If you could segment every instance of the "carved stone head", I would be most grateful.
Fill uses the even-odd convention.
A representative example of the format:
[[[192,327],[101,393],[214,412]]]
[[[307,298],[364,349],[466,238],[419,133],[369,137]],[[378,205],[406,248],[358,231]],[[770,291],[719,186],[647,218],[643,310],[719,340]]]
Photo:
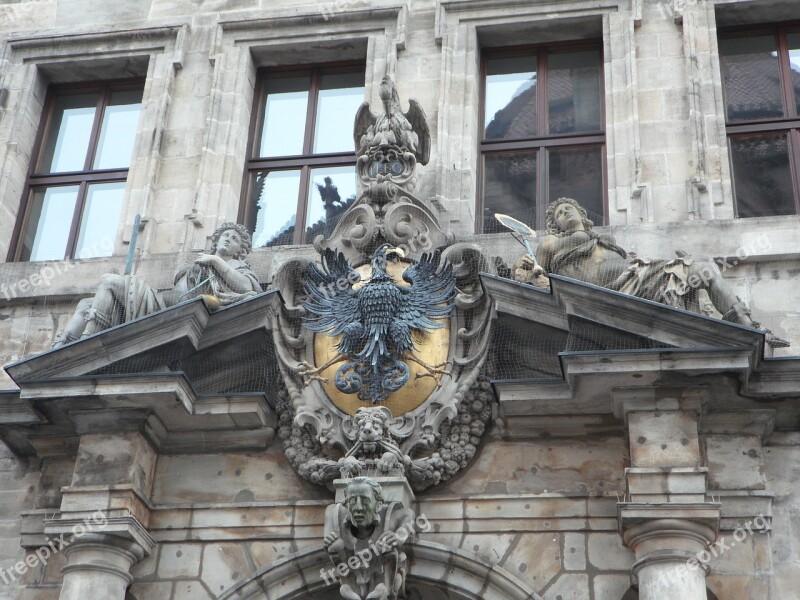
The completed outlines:
[[[383,439],[385,434],[388,421],[391,417],[391,413],[385,407],[365,407],[359,409],[354,418],[355,424],[358,429],[358,438],[363,444],[363,449],[367,452],[375,452],[377,449],[377,443]]]
[[[241,248],[236,258],[242,261],[252,249],[252,240],[247,228],[242,225],[231,222],[225,222],[218,228],[214,232],[211,237],[212,244],[210,251],[211,254],[216,254],[218,245],[223,234],[227,231],[235,231],[238,235],[241,242]]]
[[[585,230],[591,230],[594,224],[588,217],[587,211],[582,207],[578,201],[571,198],[562,197],[550,203],[546,212],[546,220],[547,234],[556,235],[564,233],[567,229],[560,223],[556,214],[558,207],[565,204],[571,206],[576,210],[578,218],[581,220]]]
[[[384,502],[381,486],[371,478],[365,477],[356,477],[349,482],[345,491],[345,506],[348,511],[350,522],[358,529],[366,529],[380,521],[378,513]]]

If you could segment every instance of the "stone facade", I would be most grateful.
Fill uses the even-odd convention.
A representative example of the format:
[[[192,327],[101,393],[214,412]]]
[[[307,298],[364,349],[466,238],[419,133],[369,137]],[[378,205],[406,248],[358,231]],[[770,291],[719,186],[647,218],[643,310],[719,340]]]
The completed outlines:
[[[416,495],[415,512],[427,520],[409,550],[411,599],[628,599],[704,598],[789,600],[800,597],[800,314],[800,216],[735,219],[717,47],[717,26],[800,20],[799,6],[790,1],[566,0],[339,0],[323,3],[300,0],[139,0],[111,3],[94,0],[15,0],[0,3],[0,257],[6,256],[18,214],[48,84],[136,76],[146,78],[141,119],[113,256],[76,262],[0,262],[0,363],[9,366],[0,383],[0,599],[112,598],[144,600],[222,598],[336,598],[318,575],[329,562],[322,548],[324,513],[334,494],[297,476],[281,450],[274,398],[198,393],[196,380],[151,373],[146,381],[102,370],[123,357],[139,367],[160,347],[181,356],[259,336],[276,294],[213,316],[195,302],[50,354],[45,353],[81,298],[91,296],[102,274],[123,271],[135,216],[141,214],[135,271],[157,288],[170,287],[173,273],[203,249],[215,228],[238,214],[258,67],[354,59],[366,61],[366,97],[377,106],[380,77],[391,74],[403,99],[414,97],[427,112],[432,138],[431,161],[420,169],[416,195],[436,206],[458,242],[476,242],[490,258],[512,264],[521,249],[507,234],[475,235],[481,48],[587,38],[603,40],[609,226],[620,245],[641,255],[666,256],[676,248],[701,258],[729,257],[723,275],[761,323],[793,344],[772,354],[756,332],[554,279],[551,295],[487,274],[482,281],[500,323],[519,320],[575,337],[577,323],[592,322],[657,344],[600,353],[551,352],[563,375],[553,382],[497,381],[492,421],[472,463],[447,483]],[[255,249],[248,261],[267,287],[284,263],[318,257],[310,245]],[[63,549],[53,541],[77,526],[91,530]],[[688,561],[705,551],[708,567],[682,570]]]

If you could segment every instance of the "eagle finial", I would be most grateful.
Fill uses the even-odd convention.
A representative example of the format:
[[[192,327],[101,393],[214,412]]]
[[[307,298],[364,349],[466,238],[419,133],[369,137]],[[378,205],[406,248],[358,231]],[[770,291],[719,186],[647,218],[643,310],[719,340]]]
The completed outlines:
[[[354,142],[358,155],[367,154],[370,148],[382,146],[396,146],[412,153],[420,164],[426,165],[430,157],[430,132],[424,111],[415,99],[409,99],[409,111],[403,114],[398,93],[392,79],[387,75],[382,78],[379,88],[379,96],[383,105],[383,114],[377,115],[372,113],[368,102],[363,103],[356,114],[354,129]]]

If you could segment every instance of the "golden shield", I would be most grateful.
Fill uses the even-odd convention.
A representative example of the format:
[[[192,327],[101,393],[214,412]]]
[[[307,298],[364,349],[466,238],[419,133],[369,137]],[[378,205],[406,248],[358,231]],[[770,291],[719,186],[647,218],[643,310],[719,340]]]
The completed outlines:
[[[404,386],[395,392],[389,394],[388,399],[379,404],[388,408],[396,417],[414,410],[423,404],[438,385],[438,377],[417,377],[427,374],[426,368],[416,362],[405,360],[410,369],[409,380]],[[415,347],[413,354],[419,360],[430,366],[439,365],[447,361],[450,342],[450,329],[449,318],[435,319],[444,324],[444,328],[427,331],[413,331],[412,336]],[[373,406],[371,402],[361,400],[357,394],[344,394],[336,388],[334,381],[335,372],[343,363],[335,363],[318,374],[326,380],[321,384],[331,402],[338,408],[347,414],[354,415],[359,408]],[[316,365],[322,365],[338,355],[337,347],[341,336],[332,337],[323,333],[317,333],[314,340],[314,360]],[[412,263],[403,261],[389,263],[387,270],[397,284],[406,288],[409,284],[402,279],[402,274]],[[352,287],[357,290],[371,274],[371,266],[367,264],[356,269],[362,277],[362,281]]]

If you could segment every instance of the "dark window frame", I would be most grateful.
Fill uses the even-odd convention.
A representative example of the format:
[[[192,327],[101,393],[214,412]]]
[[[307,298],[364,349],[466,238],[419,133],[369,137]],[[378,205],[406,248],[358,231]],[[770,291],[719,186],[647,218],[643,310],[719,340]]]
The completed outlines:
[[[774,117],[729,122],[727,112],[727,95],[723,77],[721,81],[722,87],[724,116],[726,129],[726,141],[730,158],[731,182],[733,193],[734,214],[738,218],[749,218],[739,216],[735,180],[733,169],[731,139],[747,135],[768,134],[786,134],[787,139],[791,178],[794,194],[795,214],[800,214],[800,116],[791,82],[791,65],[789,53],[788,35],[800,33],[800,22],[760,24],[751,26],[731,26],[720,28],[718,32],[718,40],[751,37],[759,35],[772,35],[776,41],[781,81],[781,92],[786,116],[778,118]]]
[[[78,192],[63,260],[74,260],[79,231],[86,203],[89,184],[126,182],[130,168],[92,169],[97,151],[101,128],[106,109],[114,92],[144,89],[146,81],[142,78],[121,79],[52,85],[48,87],[25,183],[17,219],[7,257],[7,262],[18,262],[23,249],[22,239],[29,224],[34,192],[39,189],[78,185]],[[62,96],[99,93],[87,149],[87,155],[82,170],[59,173],[40,173],[40,165],[45,145],[52,127],[56,101]]]
[[[250,231],[254,231],[257,212],[255,203],[250,203],[252,175],[258,171],[275,171],[300,170],[300,182],[292,245],[304,245],[309,190],[311,185],[311,169],[323,167],[356,166],[357,160],[355,150],[332,153],[313,153],[314,135],[319,98],[320,82],[323,76],[338,73],[351,73],[359,69],[364,72],[366,86],[366,63],[362,61],[341,61],[339,62],[261,68],[257,70],[256,84],[248,136],[248,155],[240,200],[239,219]],[[278,73],[285,75],[310,75],[309,99],[306,115],[302,154],[271,157],[267,158],[256,156],[262,130],[269,75]]]
[[[480,66],[479,131],[476,210],[475,215],[475,233],[483,233],[484,191],[484,158],[489,154],[513,151],[536,151],[537,185],[536,222],[544,225],[547,206],[553,200],[549,198],[549,173],[547,161],[547,148],[564,148],[601,147],[603,222],[595,225],[605,225],[608,221],[608,190],[604,59],[602,40],[591,39],[497,48],[486,48],[482,49]],[[586,49],[598,50],[600,57],[599,68],[601,129],[595,132],[538,135],[533,137],[510,140],[487,140],[485,136],[486,124],[485,120],[487,63],[488,59],[524,56],[535,52],[537,57],[537,132],[547,131],[548,123],[547,76],[547,58],[549,53],[567,52]]]

